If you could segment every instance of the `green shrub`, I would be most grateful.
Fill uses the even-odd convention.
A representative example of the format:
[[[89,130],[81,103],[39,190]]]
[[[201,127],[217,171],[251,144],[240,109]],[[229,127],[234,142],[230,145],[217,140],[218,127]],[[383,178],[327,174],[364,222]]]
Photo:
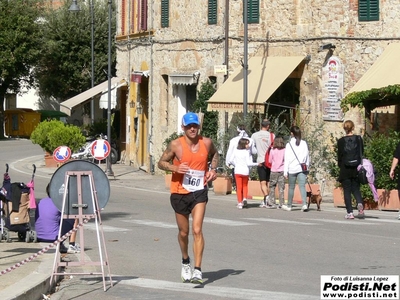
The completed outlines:
[[[85,137],[82,134],[78,126],[70,125],[66,125],[62,122],[57,120],[52,120],[50,121],[44,121],[38,124],[32,133],[30,138],[33,144],[37,144],[43,148],[48,153],[52,154],[55,149],[59,146],[68,146],[72,152],[77,151],[86,141]]]
[[[376,132],[372,136],[364,138],[365,149],[364,150],[364,156],[371,161],[374,167],[375,173],[375,187],[378,189],[383,189],[390,190],[397,189],[397,178],[398,174],[396,174],[396,178],[393,181],[389,176],[389,174],[393,158],[393,155],[397,145],[400,141],[400,132],[390,131],[384,134]]]

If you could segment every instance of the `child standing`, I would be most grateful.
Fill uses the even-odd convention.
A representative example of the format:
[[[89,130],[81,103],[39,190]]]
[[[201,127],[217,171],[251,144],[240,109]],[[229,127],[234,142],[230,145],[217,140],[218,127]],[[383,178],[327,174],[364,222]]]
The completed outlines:
[[[229,160],[229,164],[232,164],[234,166],[234,170],[236,185],[237,204],[237,208],[240,209],[247,206],[247,202],[248,184],[250,169],[249,167],[253,166],[257,166],[257,163],[253,162],[252,157],[248,149],[250,146],[250,142],[248,138],[241,138],[238,143],[237,147],[233,152]]]
[[[284,197],[285,179],[283,174],[284,168],[284,163],[285,145],[284,141],[282,137],[276,137],[273,143],[273,148],[271,149],[269,159],[271,164],[271,168],[270,183],[269,182],[270,189],[269,200],[267,204],[267,208],[276,208],[275,193],[275,189],[278,185],[279,197],[279,208],[281,208],[284,203]]]

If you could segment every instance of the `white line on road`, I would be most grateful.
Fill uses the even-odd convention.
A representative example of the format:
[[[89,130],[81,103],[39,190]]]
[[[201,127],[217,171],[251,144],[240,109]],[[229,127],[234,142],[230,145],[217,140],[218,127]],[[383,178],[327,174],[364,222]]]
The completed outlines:
[[[169,228],[167,229],[173,228],[177,228],[177,226],[176,224],[161,222],[149,220],[122,220],[125,222],[132,223],[149,226],[161,228]]]
[[[364,220],[345,220],[341,221],[337,220],[319,219],[306,219],[308,220],[317,221],[327,223],[341,224],[352,225],[358,225],[362,226],[367,225],[378,225],[375,223],[364,222]]]
[[[106,232],[114,232],[129,231],[128,229],[115,227],[112,226],[102,225],[103,231]],[[88,223],[84,225],[84,228],[87,229],[96,231],[96,227],[95,223]]]
[[[233,226],[245,226],[252,225],[256,225],[258,224],[252,223],[244,222],[236,220],[219,219],[211,218],[204,218],[204,222],[207,223],[220,225]]]
[[[214,286],[210,286],[206,284],[204,286],[198,285],[180,283],[157,280],[138,278],[139,279],[121,280],[118,284],[122,284],[144,288],[149,288],[153,289],[166,290],[177,292],[192,293],[196,294],[213,296],[232,299],[264,300],[266,299],[271,300],[286,300],[288,299],[305,300],[321,299],[319,297],[299,294],[292,294],[280,292],[273,292],[258,290],[243,289],[228,287]],[[116,280],[116,277],[112,278]]]
[[[294,224],[299,225],[318,225],[317,223],[313,223],[294,221],[278,219],[262,218],[245,218],[245,219],[253,221],[269,222],[276,223]]]

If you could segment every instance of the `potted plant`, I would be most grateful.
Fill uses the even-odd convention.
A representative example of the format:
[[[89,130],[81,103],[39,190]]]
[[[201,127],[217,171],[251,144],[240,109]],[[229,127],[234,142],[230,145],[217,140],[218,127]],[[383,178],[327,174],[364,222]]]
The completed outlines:
[[[214,193],[220,195],[224,195],[231,194],[232,192],[232,176],[225,171],[227,170],[225,170],[221,173],[217,172],[217,176],[216,178],[212,183]]]
[[[385,133],[374,132],[371,136],[364,137],[365,145],[365,152],[364,150],[365,157],[371,161],[374,167],[375,173],[375,186],[378,192],[378,207],[382,210],[399,210],[400,207],[397,188],[398,176],[396,173],[396,177],[393,181],[389,176],[393,155],[397,145],[400,141],[400,133],[392,130]],[[367,184],[365,193],[369,193],[370,191]],[[373,197],[369,198],[373,200]]]
[[[38,124],[33,131],[30,138],[33,144],[37,144],[42,147],[45,152],[45,160],[47,157],[47,161],[53,161],[52,155],[54,150],[59,146],[68,146],[72,152],[76,151],[86,142],[85,138],[78,127],[73,125],[69,125],[57,120],[53,120],[47,121],[47,120]]]

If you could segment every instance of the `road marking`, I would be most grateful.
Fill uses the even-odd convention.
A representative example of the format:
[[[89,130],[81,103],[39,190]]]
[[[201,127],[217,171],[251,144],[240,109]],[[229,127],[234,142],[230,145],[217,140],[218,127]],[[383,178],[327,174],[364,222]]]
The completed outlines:
[[[149,226],[161,228],[169,228],[167,229],[173,228],[177,228],[177,226],[174,222],[174,224],[162,222],[147,220],[122,220],[125,222],[132,223]]]
[[[364,220],[342,220],[344,221],[338,220],[337,220],[319,219],[306,219],[309,220],[321,222],[328,223],[340,224],[353,225],[358,225],[362,226],[367,225],[378,225],[375,223],[364,222]]]
[[[204,218],[204,222],[207,223],[220,225],[231,226],[241,226],[256,225],[258,225],[254,223],[244,222],[236,220],[219,219],[211,218]]]
[[[106,232],[114,232],[129,231],[129,229],[122,228],[110,226],[104,225],[102,225],[103,231]],[[84,224],[84,228],[87,229],[96,231],[96,227],[95,223],[86,223],[88,224]],[[99,228],[100,230],[100,226],[99,224]]]
[[[394,220],[373,218],[367,218],[368,221],[376,222],[380,223],[378,222],[387,223],[393,223],[400,224],[400,221],[397,219]]]
[[[255,221],[267,222],[278,223],[292,224],[301,225],[318,225],[318,223],[313,223],[294,221],[278,219],[262,218],[246,218],[244,219]]]
[[[211,286],[207,285],[207,281],[205,281],[205,285],[198,285],[188,284],[158,280],[140,278],[137,279],[121,280],[119,284],[153,289],[175,291],[173,292],[191,293],[201,295],[206,295],[210,296],[221,297],[224,299],[238,299],[261,300],[269,299],[270,300],[285,300],[289,299],[304,300],[309,300],[320,299],[319,297],[307,295],[278,292],[272,292],[259,290],[241,289],[239,288]],[[114,281],[116,278],[114,275],[113,277]]]

